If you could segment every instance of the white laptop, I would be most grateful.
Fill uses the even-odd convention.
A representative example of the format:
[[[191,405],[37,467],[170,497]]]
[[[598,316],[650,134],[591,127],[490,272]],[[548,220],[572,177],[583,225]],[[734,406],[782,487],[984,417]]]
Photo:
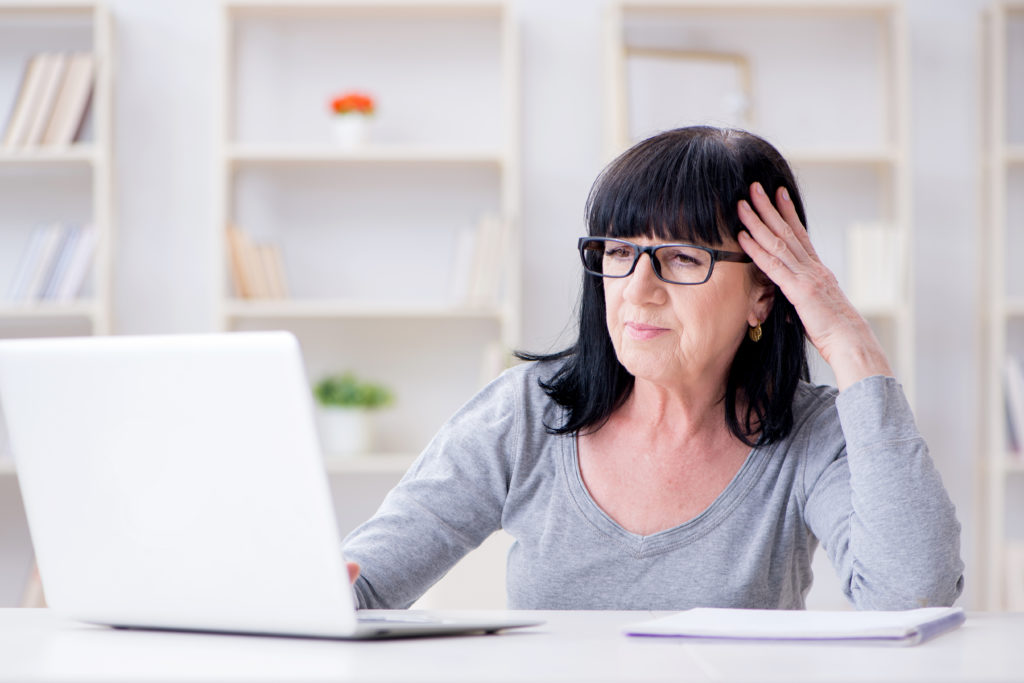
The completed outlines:
[[[101,337],[0,341],[0,395],[46,599],[52,608],[78,620],[112,626],[335,638],[360,638],[490,632],[540,623],[508,613],[484,612],[470,623],[420,611],[356,611],[340,546],[340,537],[314,424],[312,400],[296,338],[284,331],[195,335]]]

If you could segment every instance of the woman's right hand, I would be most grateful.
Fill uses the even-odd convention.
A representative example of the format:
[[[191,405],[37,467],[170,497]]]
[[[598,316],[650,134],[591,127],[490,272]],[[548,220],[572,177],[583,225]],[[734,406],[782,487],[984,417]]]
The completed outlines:
[[[360,567],[357,563],[351,562],[346,563],[350,581],[353,585],[358,577],[360,571]]]

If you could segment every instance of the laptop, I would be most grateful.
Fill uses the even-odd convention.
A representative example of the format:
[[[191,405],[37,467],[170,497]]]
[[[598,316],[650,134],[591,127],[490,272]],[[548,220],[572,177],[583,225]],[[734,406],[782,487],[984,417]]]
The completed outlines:
[[[118,627],[354,639],[495,632],[542,623],[507,612],[480,612],[481,618],[453,619],[428,611],[356,610],[342,552],[332,498],[316,433],[311,394],[297,340],[288,332],[242,332],[215,334],[0,340],[0,394],[41,579],[49,606],[75,620]]]

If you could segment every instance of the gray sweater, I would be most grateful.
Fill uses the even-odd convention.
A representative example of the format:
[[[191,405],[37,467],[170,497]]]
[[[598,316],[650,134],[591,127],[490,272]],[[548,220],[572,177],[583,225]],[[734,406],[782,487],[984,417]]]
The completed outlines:
[[[370,520],[351,533],[344,543],[345,557],[363,567],[354,588],[360,608],[408,607],[462,557],[499,528],[514,537],[507,564],[508,606],[515,609],[616,609],[679,610],[698,606],[800,609],[812,582],[811,560],[819,539],[839,576],[846,596],[861,609],[901,609],[951,604],[961,593],[963,563],[959,555],[959,523],[898,383],[889,377],[868,377],[839,394],[834,388],[800,384],[794,400],[794,429],[783,442],[753,449],[734,478],[713,503],[698,516],[674,528],[641,537],[622,528],[597,506],[581,481],[575,436],[553,436],[544,427],[562,423],[563,410],[543,393],[536,380],[553,372],[551,364],[530,363],[508,370],[474,397],[444,426]]]

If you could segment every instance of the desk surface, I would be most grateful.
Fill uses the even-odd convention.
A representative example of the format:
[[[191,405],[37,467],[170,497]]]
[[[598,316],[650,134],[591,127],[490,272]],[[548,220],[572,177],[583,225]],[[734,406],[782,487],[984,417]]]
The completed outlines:
[[[628,637],[621,634],[623,626],[655,616],[645,612],[529,612],[548,622],[543,626],[500,635],[390,641],[354,642],[115,630],[69,622],[44,609],[0,609],[0,680],[67,681],[357,681],[382,682],[413,681],[447,682],[582,681],[597,683],[608,681],[855,682],[918,681],[932,683],[951,682],[1024,681],[1024,614],[969,614],[965,625],[923,645],[909,647],[806,644],[732,644]]]

